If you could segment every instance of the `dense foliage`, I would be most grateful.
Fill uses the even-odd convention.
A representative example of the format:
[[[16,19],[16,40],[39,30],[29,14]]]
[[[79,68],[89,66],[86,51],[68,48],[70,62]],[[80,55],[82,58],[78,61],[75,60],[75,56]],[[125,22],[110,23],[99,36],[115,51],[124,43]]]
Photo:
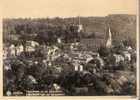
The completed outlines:
[[[4,35],[3,36],[5,41],[9,40],[10,36],[8,36],[8,34],[13,35],[18,35],[24,33],[31,36],[34,40],[33,35],[34,34],[38,35],[34,37],[38,37],[34,39],[39,40],[38,38],[40,38],[43,40],[38,42],[42,43],[44,41],[48,40],[52,42],[52,43],[56,41],[56,37],[58,36],[64,39],[65,39],[66,42],[73,41],[73,38],[76,37],[90,38],[94,38],[94,37],[103,39],[108,36],[105,34],[109,31],[108,30],[107,28],[109,23],[109,25],[113,34],[114,43],[116,44],[121,40],[128,40],[128,39],[132,41],[133,46],[135,46],[136,34],[136,16],[132,15],[108,15],[110,16],[102,17],[82,17],[80,18],[80,22],[83,26],[83,30],[80,34],[80,36],[78,35],[76,31],[79,19],[75,17],[73,18],[57,18],[59,17],[54,18],[34,19],[26,18],[28,19],[4,19],[3,22],[3,31]],[[66,40],[70,39],[69,40],[69,41]]]

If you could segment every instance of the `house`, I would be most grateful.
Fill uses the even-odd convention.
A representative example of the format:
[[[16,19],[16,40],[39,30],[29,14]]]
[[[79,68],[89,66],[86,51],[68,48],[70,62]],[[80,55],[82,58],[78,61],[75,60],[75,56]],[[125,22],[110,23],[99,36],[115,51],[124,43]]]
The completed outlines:
[[[6,93],[7,96],[11,96],[12,94],[13,93],[9,90],[7,90]]]
[[[9,48],[9,52],[10,56],[15,56],[16,54],[16,48],[14,44],[11,44]]]
[[[78,49],[79,43],[77,42],[75,43],[71,43],[70,48],[72,51],[77,50]]]
[[[123,56],[124,56],[126,60],[131,61],[131,54],[127,51],[123,51],[122,54],[123,52]]]
[[[49,55],[53,54],[59,50],[60,49],[56,46],[51,46],[53,47],[47,47],[48,51],[48,55]]]
[[[16,45],[17,55],[20,55],[24,50],[23,45],[18,45],[17,47]]]
[[[88,56],[86,60],[86,64],[87,63],[92,60],[93,60],[93,57],[92,56]]]
[[[74,71],[81,71],[79,72],[83,71],[83,65],[79,63],[81,62],[78,60],[74,60],[74,62],[72,63],[74,67]]]
[[[113,54],[113,55],[115,58],[115,62],[118,63],[125,60],[125,59],[122,55],[118,54]]]
[[[28,52],[32,52],[35,51],[35,48],[40,45],[38,44],[40,43],[38,43],[34,41],[27,41],[26,48],[27,53]]]
[[[35,48],[30,46],[27,46],[26,49],[27,52],[31,52],[35,51]]]
[[[57,43],[61,44],[62,42],[61,38],[57,38]]]
[[[11,66],[9,65],[11,64],[8,64],[4,66],[4,70],[9,71],[7,70],[12,70]]]
[[[5,45],[3,48],[3,59],[6,59],[8,55],[8,49]]]
[[[54,46],[46,48],[48,49],[47,52],[48,58],[53,61],[62,55],[61,51],[60,50],[57,46]]]
[[[132,48],[131,46],[127,46],[126,48],[128,51],[133,49]]]
[[[37,84],[37,82],[35,78],[31,75],[28,75],[28,82],[32,84]]]

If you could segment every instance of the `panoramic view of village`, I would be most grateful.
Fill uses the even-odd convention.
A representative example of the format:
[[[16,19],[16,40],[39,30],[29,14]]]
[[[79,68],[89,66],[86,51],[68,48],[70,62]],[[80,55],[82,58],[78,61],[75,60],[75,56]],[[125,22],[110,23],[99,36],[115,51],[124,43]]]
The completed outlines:
[[[3,19],[3,95],[6,96],[118,96],[122,95],[129,96],[127,95],[135,96],[136,94],[136,52],[136,15],[120,14],[111,14],[106,16],[100,17],[83,17],[81,16],[65,18],[58,17],[52,18],[27,18]]]

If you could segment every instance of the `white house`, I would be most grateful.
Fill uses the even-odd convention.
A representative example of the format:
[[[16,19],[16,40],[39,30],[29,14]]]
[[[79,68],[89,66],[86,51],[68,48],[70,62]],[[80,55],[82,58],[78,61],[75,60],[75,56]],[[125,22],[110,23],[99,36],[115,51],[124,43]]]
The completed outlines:
[[[57,43],[61,44],[62,42],[61,38],[57,38]]]
[[[10,65],[10,64],[7,65],[6,66],[5,64],[4,69],[8,71],[8,70],[12,70],[11,66]]]
[[[131,46],[127,46],[126,48],[128,51],[133,49],[132,48]]]
[[[77,46],[80,44],[77,42],[75,43],[71,43],[70,48],[72,51],[75,50],[77,50]]]
[[[128,51],[124,51],[123,54],[126,60],[127,59],[129,61],[131,61],[131,55]]]
[[[76,60],[75,60],[73,64],[74,66],[74,71],[83,71],[83,65],[80,64],[80,61]]]
[[[114,62],[119,63],[120,61],[124,61],[125,59],[122,55],[118,54],[113,54],[114,58],[115,56],[116,61]]]
[[[58,50],[60,49],[56,46],[52,46],[54,47],[50,47],[46,48],[48,49],[48,55],[54,54],[57,50]]]
[[[79,71],[83,71],[83,65],[80,64],[79,67]]]
[[[31,52],[35,51],[35,47],[40,45],[38,44],[40,43],[38,43],[34,41],[27,41],[26,50],[27,52]]]
[[[24,50],[23,45],[18,45],[20,46],[16,46],[17,54],[18,55],[20,55]]]
[[[30,43],[32,47],[39,46],[39,43],[38,43],[34,41],[27,41],[30,42]]]
[[[9,48],[9,51],[10,55],[15,56],[16,54],[16,48],[14,44],[11,44]]]
[[[93,60],[93,57],[89,57],[86,59],[86,63],[87,63],[92,60]]]
[[[31,52],[35,51],[35,48],[30,46],[26,46],[26,50],[27,52]]]
[[[29,75],[28,78],[32,84],[37,84],[37,82],[35,78],[31,75]]]

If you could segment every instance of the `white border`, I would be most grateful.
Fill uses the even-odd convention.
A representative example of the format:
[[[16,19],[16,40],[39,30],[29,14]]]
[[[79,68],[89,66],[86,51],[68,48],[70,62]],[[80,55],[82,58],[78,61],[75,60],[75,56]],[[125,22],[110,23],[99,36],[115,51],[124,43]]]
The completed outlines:
[[[140,6],[139,8],[140,1],[138,0],[137,1],[137,36],[136,34],[137,38],[137,97],[125,96],[100,96],[102,97],[96,96],[77,96],[71,97],[73,96],[57,97],[58,96],[52,97],[43,97],[33,96],[29,97],[27,96],[19,97],[21,96],[17,97],[4,97],[3,94],[3,72],[4,71],[0,70],[0,80],[1,84],[0,91],[1,89],[0,94],[0,99],[4,99],[6,100],[11,99],[15,100],[13,99],[17,100],[21,99],[24,100],[31,99],[29,100],[36,99],[43,99],[47,100],[45,99],[50,100],[50,99],[52,100],[61,99],[59,100],[65,99],[63,100],[68,99],[68,100],[75,99],[79,99],[81,100],[90,99],[88,100],[93,99],[91,100],[96,99],[103,99],[112,100],[110,99],[119,100],[117,99],[122,100],[126,100],[124,99],[131,100],[136,100],[140,99],[140,94],[139,89],[140,91],[140,85],[139,83],[140,79],[139,75],[140,75],[139,71],[140,69],[139,67],[140,63],[139,58],[140,54],[139,51],[140,53],[139,49],[140,51],[139,45],[140,47],[139,40],[139,30],[140,32],[139,27],[140,23],[139,22],[139,17],[140,13],[139,10]],[[3,50],[2,46],[3,48],[2,42],[3,38],[2,40],[2,16],[0,16],[0,34],[1,32],[0,37],[1,37],[0,42],[0,51],[4,51]],[[0,62],[1,66],[0,67],[3,68],[2,57],[2,52],[0,52],[0,59],[1,57]],[[0,6],[0,8],[0,15],[3,15],[1,14],[2,10]]]

